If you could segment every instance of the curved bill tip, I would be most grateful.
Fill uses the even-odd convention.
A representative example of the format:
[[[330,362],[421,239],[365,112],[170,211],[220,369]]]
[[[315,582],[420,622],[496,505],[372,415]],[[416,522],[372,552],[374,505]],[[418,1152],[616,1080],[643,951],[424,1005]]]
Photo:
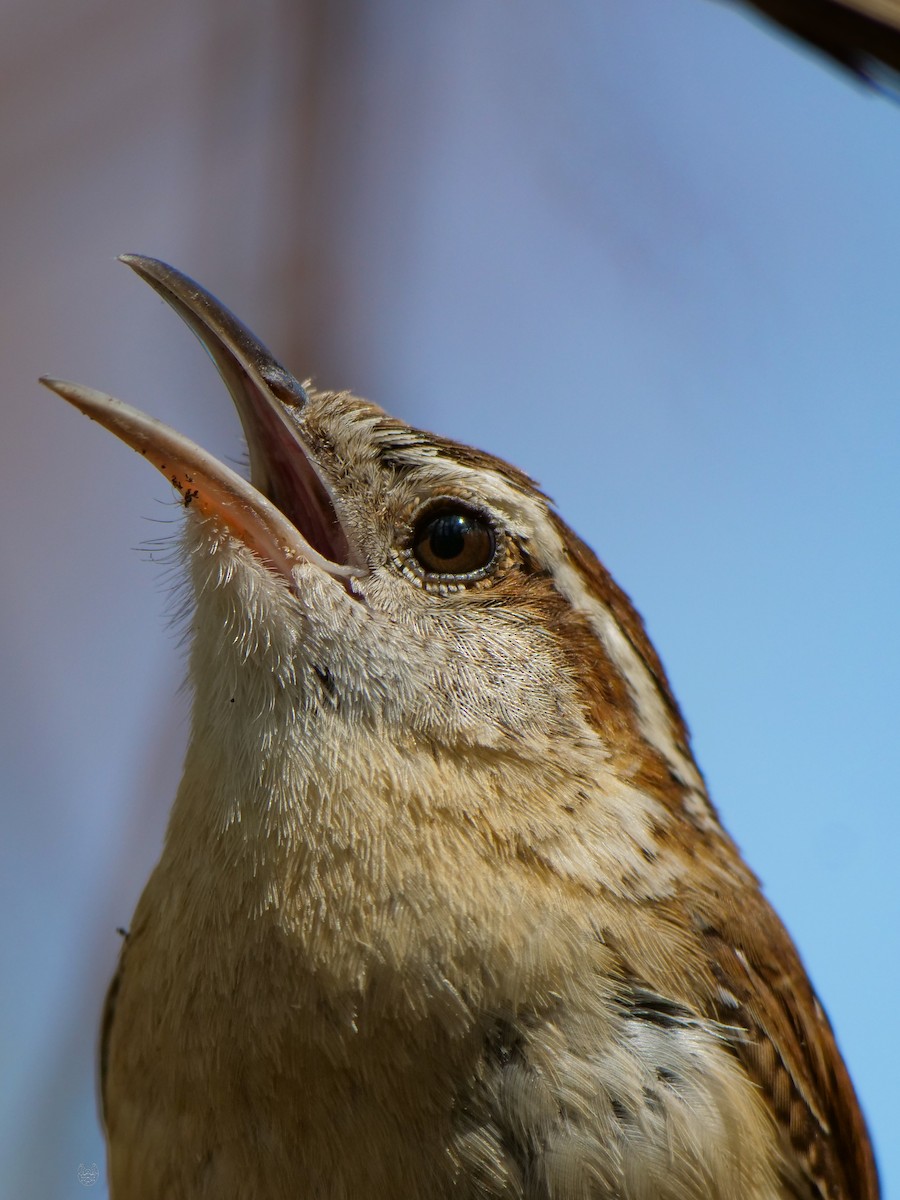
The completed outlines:
[[[40,384],[83,411],[88,413],[94,399],[102,395],[94,390],[75,383],[47,375],[41,375],[38,380]],[[107,400],[115,402],[113,397],[103,397]]]
[[[198,285],[194,285],[192,280],[162,260],[149,256],[132,253],[124,253],[116,256],[116,260],[132,269],[136,274],[167,299],[171,288],[166,284],[169,279],[180,281],[183,285],[192,285],[202,292]],[[182,290],[188,290],[188,286],[184,286]]]
[[[288,407],[303,408],[308,398],[305,388],[275,357],[250,329],[215,296],[189,276],[161,260],[146,256],[127,253],[118,256],[118,260],[128,266],[169,304],[203,344],[223,378],[237,404],[243,422],[244,418],[241,402],[245,375]]]

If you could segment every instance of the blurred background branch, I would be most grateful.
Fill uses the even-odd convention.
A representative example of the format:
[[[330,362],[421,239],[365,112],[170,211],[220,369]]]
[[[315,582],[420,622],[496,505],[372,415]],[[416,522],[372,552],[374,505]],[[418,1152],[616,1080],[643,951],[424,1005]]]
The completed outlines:
[[[880,64],[896,72],[900,71],[900,0],[749,0],[750,6],[781,25],[791,33],[808,42],[836,61],[864,77],[876,75]]]

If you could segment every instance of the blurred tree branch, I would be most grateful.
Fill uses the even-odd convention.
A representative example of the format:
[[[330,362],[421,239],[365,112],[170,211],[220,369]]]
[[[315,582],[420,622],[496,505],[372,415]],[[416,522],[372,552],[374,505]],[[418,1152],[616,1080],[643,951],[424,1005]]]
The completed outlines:
[[[743,0],[750,6],[858,75],[867,79],[875,79],[880,65],[900,74],[900,0]]]

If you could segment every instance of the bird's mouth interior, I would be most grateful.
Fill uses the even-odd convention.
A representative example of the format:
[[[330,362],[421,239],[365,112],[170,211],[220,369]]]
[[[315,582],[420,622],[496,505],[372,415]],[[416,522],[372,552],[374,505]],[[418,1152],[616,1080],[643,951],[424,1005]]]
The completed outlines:
[[[285,403],[276,399],[274,404],[266,397],[260,397],[260,387],[236,361],[236,376],[227,381],[239,411],[249,451],[251,484],[271,502],[322,557],[336,564],[349,565],[354,557],[330,491],[320,476],[287,415],[275,406]]]

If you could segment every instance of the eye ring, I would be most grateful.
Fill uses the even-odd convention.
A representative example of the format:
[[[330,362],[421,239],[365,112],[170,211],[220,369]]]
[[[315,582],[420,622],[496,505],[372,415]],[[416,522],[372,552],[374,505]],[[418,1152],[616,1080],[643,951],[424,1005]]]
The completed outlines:
[[[408,554],[414,568],[424,579],[453,584],[464,584],[482,579],[491,572],[500,557],[501,543],[494,522],[483,510],[455,497],[440,497],[430,501],[413,519],[408,548]]]

